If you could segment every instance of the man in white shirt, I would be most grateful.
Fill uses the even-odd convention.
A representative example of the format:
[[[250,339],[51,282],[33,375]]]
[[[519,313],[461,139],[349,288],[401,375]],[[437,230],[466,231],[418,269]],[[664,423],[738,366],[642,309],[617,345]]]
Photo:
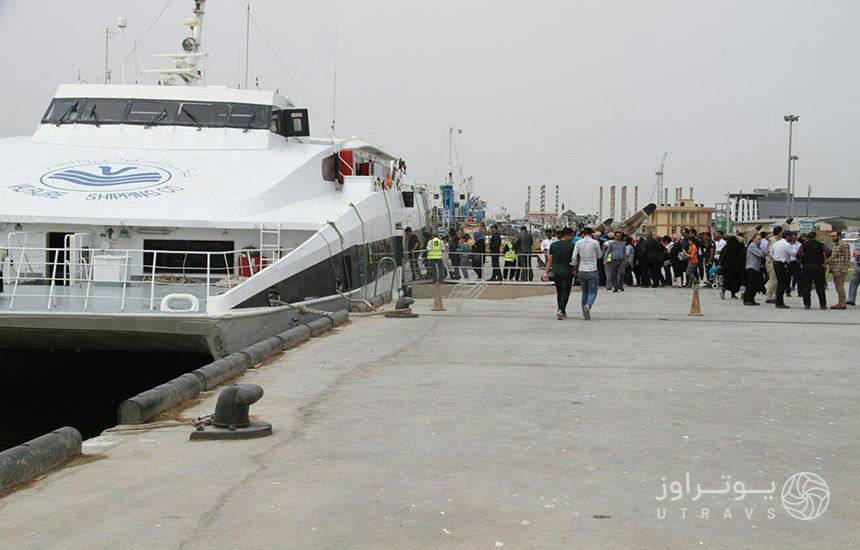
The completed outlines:
[[[552,229],[547,229],[545,232],[545,238],[541,242],[541,250],[544,264],[545,266],[548,260],[549,252],[551,245],[558,240],[555,233]]]
[[[583,318],[588,321],[591,317],[590,312],[596,300],[599,285],[598,260],[601,254],[600,244],[592,238],[593,231],[589,226],[582,230],[583,238],[576,243],[573,254],[571,264],[578,273],[578,279],[581,287],[582,299],[581,299]]]
[[[726,242],[724,238],[724,233],[721,231],[715,231],[715,245],[714,264],[719,266],[720,262],[721,252],[725,246]]]
[[[775,299],[775,307],[779,309],[788,309],[789,307],[784,302],[784,297],[790,286],[790,265],[793,256],[796,257],[796,253],[792,245],[787,239],[792,234],[787,231],[782,235],[774,229],[775,236],[781,236],[782,237],[771,245],[770,255],[776,280]]]
[[[776,242],[780,240],[784,240],[781,226],[773,227],[772,239],[769,242],[766,252],[766,266],[767,272],[766,293],[767,303],[778,303],[775,297],[778,284],[778,278],[773,264],[772,249]]]

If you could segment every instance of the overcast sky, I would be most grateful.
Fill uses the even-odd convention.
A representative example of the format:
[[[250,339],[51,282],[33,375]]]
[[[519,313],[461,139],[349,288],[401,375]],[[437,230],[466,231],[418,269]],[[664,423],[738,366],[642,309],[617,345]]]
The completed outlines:
[[[460,146],[465,171],[475,177],[475,191],[490,202],[491,212],[503,205],[521,214],[528,184],[533,186],[532,208],[537,208],[537,186],[547,184],[550,210],[556,184],[561,186],[562,201],[578,212],[596,211],[597,186],[630,185],[640,185],[640,205],[655,190],[654,173],[665,150],[669,152],[665,185],[695,187],[697,202],[716,203],[729,190],[784,186],[787,168],[787,112],[800,115],[795,134],[798,191],[812,185],[814,195],[860,196],[860,73],[858,69],[860,1],[726,0],[672,0],[582,1],[436,0],[432,2],[319,0],[315,1],[253,0],[251,12],[299,85],[301,92],[280,67],[258,32],[252,26],[250,75],[264,88],[278,88],[300,105],[308,105],[326,125],[331,119],[335,37],[337,27],[337,135],[358,135],[407,159],[410,175],[423,183],[437,182],[444,174],[443,148],[446,126],[461,126]],[[1,136],[31,134],[59,83],[76,82],[78,71],[89,83],[103,80],[105,25],[115,26],[116,16],[128,17],[127,52],[157,16],[166,0],[91,0],[61,1],[0,0]],[[239,0],[210,0],[207,7],[208,83],[234,86],[241,80],[245,22]],[[139,68],[158,67],[151,54],[178,51],[192,0],[174,0],[139,48]],[[121,41],[118,34],[111,41],[111,67],[119,66]],[[134,65],[130,59],[126,72],[131,80]]]

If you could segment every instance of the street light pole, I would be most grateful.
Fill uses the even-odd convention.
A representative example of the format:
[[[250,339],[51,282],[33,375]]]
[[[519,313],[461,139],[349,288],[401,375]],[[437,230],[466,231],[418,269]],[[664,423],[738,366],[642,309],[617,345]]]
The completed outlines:
[[[783,120],[789,123],[789,137],[788,160],[788,169],[786,191],[786,217],[791,217],[791,203],[790,199],[792,176],[792,149],[793,127],[793,123],[799,121],[799,116],[795,115],[785,115]]]
[[[794,217],[794,209],[796,186],[796,161],[800,158],[796,155],[792,155],[790,158],[792,162],[791,173],[791,195],[790,212],[790,216]]]

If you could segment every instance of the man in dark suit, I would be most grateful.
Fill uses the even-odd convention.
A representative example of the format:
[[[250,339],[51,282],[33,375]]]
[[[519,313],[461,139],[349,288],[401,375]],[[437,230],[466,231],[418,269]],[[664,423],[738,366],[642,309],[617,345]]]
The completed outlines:
[[[502,240],[497,225],[493,224],[491,227],[491,234],[489,242],[489,251],[491,256],[492,274],[490,281],[502,281],[502,272],[500,268],[500,259]]]
[[[531,256],[534,242],[532,236],[528,231],[526,227],[522,226],[519,234],[515,241],[515,245],[517,254],[519,274],[518,280],[523,281],[529,281],[533,280],[533,273],[531,267]]]
[[[818,298],[820,309],[827,310],[825,288],[826,283],[825,272],[825,266],[827,259],[831,254],[829,247],[818,241],[816,232],[812,231],[808,233],[807,237],[797,252],[797,259],[802,263],[802,296],[805,310],[811,309],[811,292],[814,284]]]

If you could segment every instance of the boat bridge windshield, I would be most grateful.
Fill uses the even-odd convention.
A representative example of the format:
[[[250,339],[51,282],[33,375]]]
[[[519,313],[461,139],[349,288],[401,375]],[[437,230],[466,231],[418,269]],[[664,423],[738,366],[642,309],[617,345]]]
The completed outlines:
[[[43,124],[117,124],[141,125],[148,127],[159,125],[189,126],[201,128],[213,128],[266,129],[282,135],[287,135],[282,110],[266,105],[231,103],[178,101],[151,99],[79,98],[54,98],[42,120]]]

